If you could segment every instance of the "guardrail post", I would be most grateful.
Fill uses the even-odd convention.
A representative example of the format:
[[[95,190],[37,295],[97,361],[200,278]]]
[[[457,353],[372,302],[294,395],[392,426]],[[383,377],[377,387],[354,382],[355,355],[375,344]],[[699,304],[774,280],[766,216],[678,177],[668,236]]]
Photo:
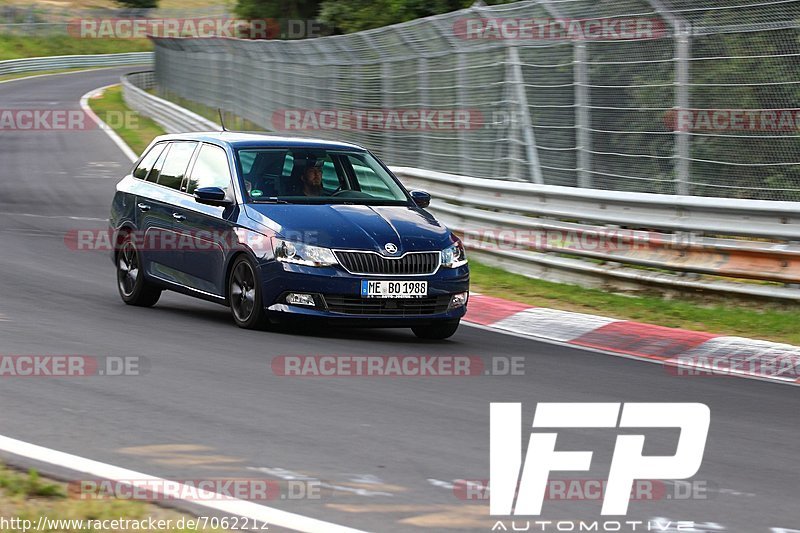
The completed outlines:
[[[457,107],[461,110],[465,110],[467,97],[465,72],[466,68],[465,54],[459,50],[455,50],[457,66],[456,75],[456,81],[457,87],[456,91],[457,97]],[[470,174],[470,166],[468,162],[470,154],[467,148],[468,139],[466,128],[458,128],[459,160],[459,172],[464,175]]]
[[[675,95],[676,113],[689,109],[689,84],[690,29],[687,23],[680,23],[675,25],[675,44],[676,66],[675,77],[676,91]],[[676,194],[681,195],[687,195],[691,194],[689,182],[690,166],[690,132],[681,130],[680,121],[676,115],[674,130],[675,134],[675,160]]]
[[[381,63],[381,75],[382,95],[381,102],[383,110],[391,110],[393,103],[392,93],[393,85],[391,78],[393,69],[391,63],[385,61]],[[385,128],[381,135],[383,155],[390,164],[395,164],[400,161],[396,157],[394,146],[394,133]]]
[[[544,184],[530,116],[530,111],[528,105],[525,85],[518,51],[516,46],[508,46],[508,60],[510,67],[511,79],[515,92],[517,107],[517,112],[519,115],[529,169],[529,178],[533,183],[540,184]]]
[[[590,171],[591,167],[591,135],[589,129],[590,125],[588,83],[586,41],[579,40],[575,42],[574,53],[574,85],[577,167],[578,173],[577,186],[584,188],[590,188],[592,184]]]
[[[426,58],[420,57],[417,62],[419,90],[419,95],[420,107],[423,109],[428,109],[430,105],[429,100],[429,86],[428,63]],[[419,135],[420,148],[420,160],[422,168],[432,168],[433,166],[430,160],[430,144],[428,135]]]

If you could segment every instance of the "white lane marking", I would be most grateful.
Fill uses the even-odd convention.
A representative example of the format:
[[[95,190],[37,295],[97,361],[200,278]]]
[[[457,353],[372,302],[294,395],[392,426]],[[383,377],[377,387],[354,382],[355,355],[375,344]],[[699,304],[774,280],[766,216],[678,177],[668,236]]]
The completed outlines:
[[[194,489],[198,495],[198,499],[178,498],[199,506],[229,514],[248,518],[259,523],[265,523],[303,532],[314,533],[366,533],[355,529],[246,501],[228,497],[203,490]],[[154,486],[164,487],[167,480],[43,447],[0,435],[0,451],[65,468],[74,471],[123,484],[132,480],[151,481]],[[178,484],[178,493],[191,494],[188,486]],[[155,490],[159,495],[162,490]]]
[[[285,480],[293,480],[312,481],[320,487],[342,492],[350,493],[367,497],[379,496],[392,497],[393,494],[381,491],[371,491],[366,489],[350,487],[327,482],[313,478],[304,474],[281,468],[261,467],[247,467],[248,470],[256,471]]]
[[[341,475],[348,476],[348,480],[353,483],[373,485],[384,485],[385,483],[381,478],[372,474],[360,474],[346,473]]]
[[[9,321],[9,320],[6,315],[2,314],[0,314],[0,321]]]
[[[434,479],[435,478],[428,478],[427,480],[432,486],[447,489],[452,491],[455,487],[454,483],[446,481]]]
[[[111,139],[130,160],[132,162],[138,159],[137,155],[130,148],[119,136],[116,132],[96,115],[91,109],[88,104],[88,99],[100,94],[107,89],[120,84],[111,84],[106,86],[98,88],[88,92],[81,97],[80,102],[81,107],[84,111]]]
[[[129,66],[133,67],[137,65],[122,65],[118,66],[102,67],[97,67],[65,72],[38,74],[0,81],[0,84],[2,84],[31,79],[44,77],[65,75],[82,73],[103,70],[118,68],[122,66]],[[146,63],[141,64],[146,66]]]
[[[98,162],[89,162],[86,168],[82,170],[82,174],[72,176],[74,179],[119,179],[119,175],[122,165],[117,162],[106,162],[100,161]]]

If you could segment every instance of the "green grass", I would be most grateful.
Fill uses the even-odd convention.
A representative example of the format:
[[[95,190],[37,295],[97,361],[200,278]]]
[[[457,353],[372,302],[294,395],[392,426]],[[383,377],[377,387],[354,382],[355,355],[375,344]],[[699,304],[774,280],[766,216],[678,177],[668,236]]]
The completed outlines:
[[[66,35],[38,36],[6,35],[0,35],[0,60],[45,56],[66,55],[97,54],[150,51],[154,48],[148,39],[99,39],[79,38]]]
[[[0,465],[0,491],[7,496],[12,497],[35,498],[33,497],[59,498],[64,498],[66,494],[62,487],[57,484],[42,481],[37,471],[33,470],[29,470],[27,475],[14,471],[6,469]]]
[[[149,90],[150,93],[169,100],[217,124],[220,124],[219,110],[179,96],[170,94],[162,95],[154,90]],[[253,122],[244,118],[229,112],[223,112],[223,118],[227,129],[234,131],[260,131],[267,132],[264,128]]]
[[[116,132],[131,148],[136,154],[140,154],[155,137],[166,132],[154,121],[128,108],[123,99],[120,85],[105,90],[101,97],[89,99],[89,106],[102,120],[112,126]],[[120,119],[125,116],[125,120]]]
[[[718,297],[686,295],[667,300],[659,296],[647,295],[622,295],[583,287],[528,278],[470,260],[471,287],[475,292],[517,301],[531,305],[606,316],[692,330],[765,339],[800,345],[800,306],[789,304]],[[91,106],[106,105],[105,100],[113,100],[115,110],[127,110],[119,95],[119,88],[107,91],[102,99],[94,100]],[[140,132],[136,152],[140,152],[154,136],[162,134],[163,130],[155,124],[148,133]],[[213,119],[212,111],[196,103],[189,108]],[[126,141],[127,132],[116,130]],[[186,104],[186,100],[179,100],[180,105]]]
[[[147,502],[115,499],[107,496],[99,498],[81,498],[65,484],[48,480],[42,480],[35,470],[24,473],[8,468],[0,463],[0,516],[32,521],[35,526],[40,516],[47,517],[53,520],[107,520],[130,519],[142,520],[151,517],[155,520],[171,520],[174,527],[180,518],[192,518],[178,512],[162,508]],[[57,530],[67,533],[77,533],[85,531],[72,527]],[[0,529],[0,533],[18,533],[19,529]],[[176,533],[181,530],[174,528],[170,530],[163,530],[162,533]]]
[[[471,261],[471,289],[482,294],[510,299],[532,305],[651,323],[665,326],[730,335],[758,338],[800,345],[800,331],[797,326],[800,321],[800,309],[797,305],[766,302],[745,302],[741,300],[730,300],[720,297],[709,303],[709,297],[683,297],[667,300],[657,296],[631,296],[610,293],[600,290],[533,279]]]

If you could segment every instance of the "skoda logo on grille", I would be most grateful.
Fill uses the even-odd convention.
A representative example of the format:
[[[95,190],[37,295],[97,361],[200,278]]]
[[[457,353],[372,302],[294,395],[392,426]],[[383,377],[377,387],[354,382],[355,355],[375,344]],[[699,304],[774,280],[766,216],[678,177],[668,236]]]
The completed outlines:
[[[395,244],[391,243],[386,243],[384,247],[387,253],[391,254],[395,254],[398,250],[397,246]]]

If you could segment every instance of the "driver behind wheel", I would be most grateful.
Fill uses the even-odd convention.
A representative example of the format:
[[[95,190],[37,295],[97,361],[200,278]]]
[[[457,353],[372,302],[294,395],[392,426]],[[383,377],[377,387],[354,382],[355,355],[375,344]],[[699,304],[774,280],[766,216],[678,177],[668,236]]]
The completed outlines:
[[[322,171],[323,161],[315,159],[308,159],[305,168],[300,176],[300,178],[303,188],[303,194],[306,196],[320,196],[327,195],[322,187]]]

